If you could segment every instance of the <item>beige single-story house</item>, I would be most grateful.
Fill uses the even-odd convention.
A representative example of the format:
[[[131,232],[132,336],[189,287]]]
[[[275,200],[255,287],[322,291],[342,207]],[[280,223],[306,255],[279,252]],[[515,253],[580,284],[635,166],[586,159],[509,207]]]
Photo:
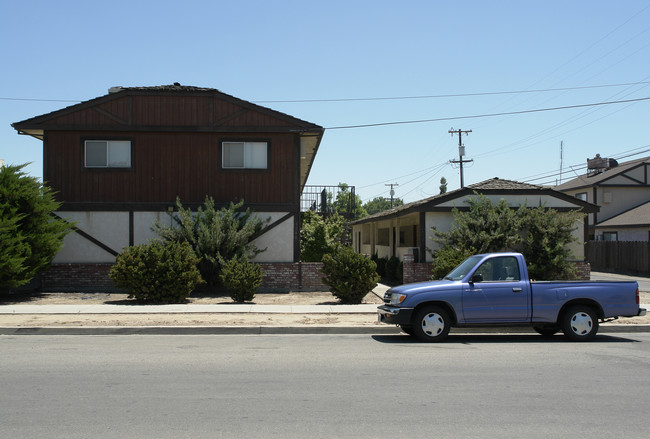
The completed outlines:
[[[467,209],[466,200],[480,194],[486,196],[496,204],[503,198],[513,209],[525,204],[530,207],[543,206],[555,209],[560,212],[581,211],[587,214],[598,212],[598,206],[547,187],[496,178],[488,180],[453,191],[410,203],[382,212],[352,222],[353,246],[358,253],[388,257],[397,256],[401,261],[406,254],[414,254],[416,262],[433,262],[428,249],[435,249],[436,244],[432,239],[434,235],[432,227],[443,232],[451,229],[454,221],[452,210],[456,208],[460,210]],[[577,261],[585,258],[584,243],[588,239],[586,217],[584,221],[577,224],[574,233],[579,240],[570,248]]]

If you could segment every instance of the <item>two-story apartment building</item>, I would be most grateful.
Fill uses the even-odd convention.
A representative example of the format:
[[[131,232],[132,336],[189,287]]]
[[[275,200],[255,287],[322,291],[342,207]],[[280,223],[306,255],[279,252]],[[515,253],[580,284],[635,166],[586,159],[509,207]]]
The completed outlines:
[[[609,159],[601,158],[597,155],[594,159],[588,160],[588,172],[556,187],[556,190],[599,206],[600,210],[589,215],[588,220],[589,240],[640,241],[648,241],[650,237],[650,157],[643,158],[620,163]]]
[[[76,223],[77,231],[66,237],[63,250],[55,257],[54,266],[72,272],[88,265],[102,266],[104,274],[124,247],[146,242],[154,236],[150,226],[156,221],[169,222],[177,196],[186,207],[197,208],[210,195],[219,206],[244,200],[245,206],[264,218],[270,218],[270,223],[255,244],[268,250],[257,256],[256,263],[292,263],[299,260],[300,194],[306,182],[324,132],[321,126],[231,96],[214,89],[175,84],[150,87],[112,87],[106,95],[13,124],[18,133],[35,137],[43,142],[43,179],[56,193],[56,198],[63,203],[57,214]]]

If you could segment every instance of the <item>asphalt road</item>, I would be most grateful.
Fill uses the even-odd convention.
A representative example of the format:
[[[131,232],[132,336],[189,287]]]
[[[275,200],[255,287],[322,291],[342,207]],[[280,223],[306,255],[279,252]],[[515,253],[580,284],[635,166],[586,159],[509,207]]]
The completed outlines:
[[[232,336],[0,336],[0,430],[6,438],[325,438],[455,437],[474,438],[622,437],[627,439],[648,437],[650,334],[624,334],[599,336],[593,343],[567,343],[561,335],[547,341],[536,335],[455,335],[442,345],[419,344],[404,336],[330,335]]]

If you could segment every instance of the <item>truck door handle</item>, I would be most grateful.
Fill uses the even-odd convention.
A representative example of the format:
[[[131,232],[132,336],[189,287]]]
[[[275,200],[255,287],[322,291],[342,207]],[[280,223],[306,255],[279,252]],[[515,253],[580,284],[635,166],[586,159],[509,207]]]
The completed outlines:
[[[516,293],[522,292],[522,288],[513,288],[512,291]]]

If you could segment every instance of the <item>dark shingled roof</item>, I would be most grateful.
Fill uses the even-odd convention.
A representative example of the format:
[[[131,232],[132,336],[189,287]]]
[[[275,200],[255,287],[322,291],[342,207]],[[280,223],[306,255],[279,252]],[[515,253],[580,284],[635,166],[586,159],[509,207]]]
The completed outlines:
[[[621,163],[616,167],[607,170],[598,174],[592,175],[584,174],[567,182],[555,187],[556,190],[561,191],[568,191],[596,185],[614,177],[631,169],[646,163],[650,163],[650,157],[642,158]]]
[[[372,221],[379,218],[386,219],[393,217],[401,216],[413,212],[426,211],[427,207],[432,207],[452,199],[460,198],[475,192],[485,194],[494,193],[498,194],[512,192],[533,193],[537,192],[549,194],[558,198],[565,199],[583,208],[585,212],[590,212],[597,211],[597,206],[577,199],[547,187],[498,178],[494,178],[452,191],[403,205],[362,218],[351,223],[354,224],[360,224]]]
[[[650,226],[650,202],[643,204],[604,221],[596,225],[596,227],[612,227],[616,228],[637,227],[646,227]]]

